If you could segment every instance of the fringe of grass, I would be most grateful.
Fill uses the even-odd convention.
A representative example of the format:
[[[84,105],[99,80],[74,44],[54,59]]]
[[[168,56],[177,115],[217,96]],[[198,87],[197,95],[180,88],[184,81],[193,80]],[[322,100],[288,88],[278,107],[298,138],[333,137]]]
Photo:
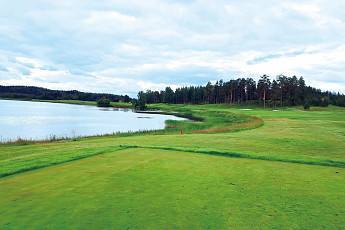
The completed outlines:
[[[0,141],[0,147],[7,146],[22,146],[32,144],[39,144],[57,142],[62,142],[73,141],[77,141],[77,138],[82,138],[80,137],[62,137],[58,138],[54,136],[52,136],[52,137],[41,140],[24,139],[19,137],[18,138],[17,140],[14,140]]]
[[[251,116],[249,116],[243,115],[251,119],[253,120],[248,122],[233,125],[231,126],[227,126],[221,129],[209,129],[193,131],[192,133],[207,133],[226,132],[236,132],[253,129],[258,128],[264,125],[265,123],[263,119]]]

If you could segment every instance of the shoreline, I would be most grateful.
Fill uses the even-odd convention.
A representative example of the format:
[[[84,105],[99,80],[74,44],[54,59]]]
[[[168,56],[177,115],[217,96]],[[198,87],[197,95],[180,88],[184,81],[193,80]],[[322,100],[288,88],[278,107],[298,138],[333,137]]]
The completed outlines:
[[[90,138],[114,137],[118,136],[120,137],[129,136],[133,136],[146,134],[159,133],[163,133],[168,134],[167,125],[163,129],[151,130],[145,130],[118,132],[110,133],[106,133],[98,135],[82,136],[70,136],[72,137],[64,136],[56,137],[55,135],[37,140],[33,139],[29,139],[18,137],[15,139],[6,139],[4,140],[0,139],[0,147],[4,146],[23,145],[45,143],[67,142],[78,141],[79,139]],[[150,114],[170,115],[185,118],[195,122],[191,117],[185,116],[178,112],[171,112],[154,109],[149,109],[145,111],[137,110],[129,103],[117,102],[111,102],[111,106],[107,107],[99,107],[100,108],[105,108],[132,109],[134,113],[143,114],[143,113]],[[53,103],[77,105],[96,106],[97,108],[97,102],[90,101],[68,100],[38,100],[34,99],[30,100],[20,99],[12,99],[0,98],[0,100],[11,101],[37,102]]]
[[[95,101],[90,101],[72,100],[47,100],[33,99],[29,100],[23,99],[2,98],[0,98],[0,100],[19,101],[38,102],[57,103],[69,104],[78,105],[86,105],[97,106],[97,102]],[[109,107],[120,108],[133,108],[132,104],[131,103],[119,102],[111,102],[111,106]]]
[[[211,109],[207,109],[207,105],[174,105],[174,106],[163,104],[150,104],[147,111],[133,110],[137,113],[171,115],[188,119],[187,121],[165,120],[165,128],[156,130],[145,130],[122,132],[107,133],[99,135],[68,137],[58,137],[54,136],[41,140],[30,140],[19,138],[16,140],[8,140],[0,143],[0,146],[19,145],[23,145],[39,143],[45,143],[75,141],[86,138],[109,137],[109,136],[122,137],[152,134],[175,134],[180,133],[182,129],[184,134],[231,132],[236,132],[260,127],[264,125],[264,121],[260,118],[240,113],[234,113],[230,111],[219,111],[216,113]],[[29,100],[35,102],[60,103],[82,105],[86,105],[97,106],[96,102],[81,101],[65,100]],[[129,109],[134,109],[128,106],[129,102],[124,105],[123,103],[113,103],[112,108]],[[30,101],[28,100],[18,100],[21,101]]]

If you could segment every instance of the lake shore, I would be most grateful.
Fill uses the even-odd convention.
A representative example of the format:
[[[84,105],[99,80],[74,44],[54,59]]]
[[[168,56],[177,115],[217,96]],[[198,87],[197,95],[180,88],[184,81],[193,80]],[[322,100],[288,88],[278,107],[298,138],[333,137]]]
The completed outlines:
[[[160,130],[164,130],[165,126],[165,120],[169,119],[182,120],[186,119],[178,116],[158,113],[148,113],[148,116],[139,116],[132,108],[127,107],[120,103],[114,104],[114,107],[97,107],[95,102],[65,101],[39,101],[33,100],[29,101],[15,100],[0,100],[2,104],[3,109],[0,114],[1,118],[0,124],[3,128],[0,133],[0,140],[2,145],[9,144],[18,144],[54,141],[64,141],[84,137],[99,136],[116,135],[121,133],[124,135],[129,135],[133,133],[139,134],[147,131]],[[151,119],[142,120],[147,117]]]

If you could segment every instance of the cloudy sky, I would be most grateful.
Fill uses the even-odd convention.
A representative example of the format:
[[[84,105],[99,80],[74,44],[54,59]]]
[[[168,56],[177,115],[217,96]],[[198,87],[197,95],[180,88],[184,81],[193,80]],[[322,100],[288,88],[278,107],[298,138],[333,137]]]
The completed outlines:
[[[30,85],[56,89],[76,89],[81,91],[136,95],[139,90],[151,89],[156,90],[164,89],[168,85],[172,87],[195,85],[204,85],[210,80],[228,80],[240,77],[251,77],[256,80],[265,73],[273,78],[280,74],[303,76],[307,84],[322,89],[345,93],[345,0],[286,1],[272,0],[253,1],[227,0],[123,0],[104,0],[100,1],[88,0],[10,0],[0,0],[0,85]]]

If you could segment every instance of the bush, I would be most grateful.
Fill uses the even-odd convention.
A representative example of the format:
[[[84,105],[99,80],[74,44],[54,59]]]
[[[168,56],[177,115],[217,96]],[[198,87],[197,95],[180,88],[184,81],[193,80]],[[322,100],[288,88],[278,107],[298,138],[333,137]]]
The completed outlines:
[[[310,106],[310,104],[306,101],[304,104],[304,108],[305,110],[309,110]]]
[[[97,102],[97,106],[100,107],[110,107],[110,100],[108,99],[102,98],[104,99],[99,99]]]
[[[145,101],[141,99],[137,99],[133,101],[132,104],[133,107],[140,110],[145,110],[147,107]]]
[[[123,101],[123,102],[127,103],[130,102],[130,99],[128,95],[125,95]]]

